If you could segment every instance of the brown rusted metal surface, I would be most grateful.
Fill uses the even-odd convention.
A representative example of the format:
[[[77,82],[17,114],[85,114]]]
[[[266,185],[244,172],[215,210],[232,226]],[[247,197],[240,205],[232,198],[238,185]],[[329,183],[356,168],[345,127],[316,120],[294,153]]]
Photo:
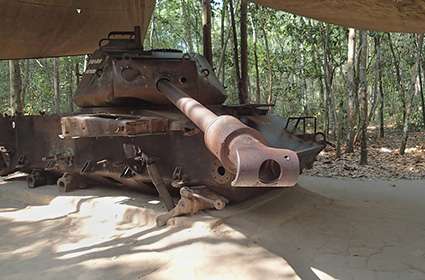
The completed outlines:
[[[78,173],[64,173],[62,177],[61,177],[57,180],[57,184],[59,191],[64,193],[73,191],[80,188],[84,188],[82,175],[81,177]]]
[[[190,188],[186,187],[182,187],[180,190],[181,197],[176,206],[172,209],[166,213],[158,216],[156,222],[158,226],[162,226],[166,224],[171,218],[179,216],[188,214],[193,215],[197,213],[202,210],[209,209],[223,210],[228,202],[226,198],[220,195],[209,190],[204,186],[197,186]]]
[[[217,209],[215,210],[220,210],[224,209],[226,205],[229,201],[225,198],[211,191],[205,186],[200,186],[198,187],[192,187],[190,188],[186,187],[182,187],[180,190],[180,194],[184,197],[198,199],[203,201],[209,204],[211,207]]]
[[[231,188],[231,183],[236,175],[225,168],[221,162],[209,151],[204,143],[203,133],[187,133],[182,130],[164,133],[146,134],[133,136],[61,138],[60,120],[59,116],[43,116],[0,118],[0,123],[4,120],[5,127],[0,127],[1,132],[7,131],[8,127],[12,127],[11,123],[15,121],[15,127],[11,132],[11,138],[0,132],[0,142],[9,151],[11,166],[7,169],[0,168],[0,172],[4,175],[18,169],[27,172],[34,170],[45,170],[60,174],[65,172],[74,173],[100,181],[103,185],[107,183],[117,185],[141,189],[145,192],[155,193],[155,188],[150,186],[151,178],[144,168],[137,174],[130,170],[131,162],[124,153],[123,144],[130,144],[140,148],[145,153],[157,158],[157,164],[162,178],[169,189],[172,182],[183,182],[177,185],[194,186],[204,185],[233,201],[239,201],[258,193],[258,190],[250,192],[245,188]],[[248,111],[244,108],[240,109],[235,107],[229,108],[220,106],[213,109],[218,114],[232,114],[257,131],[273,147],[292,150],[296,152],[300,161],[300,170],[312,164],[316,155],[323,149],[324,145],[313,141],[305,141],[289,133],[282,128],[285,122],[282,118],[275,116],[261,115],[261,111]],[[163,110],[134,110],[134,116],[150,116],[154,114],[158,117],[180,122],[182,127],[195,127],[182,113]]]
[[[298,157],[295,152],[287,149],[280,149],[267,147],[265,140],[259,132],[245,125],[234,117],[226,115],[218,116],[181,90],[166,79],[160,79],[157,84],[158,89],[178,108],[204,132],[204,140],[207,147],[220,161],[226,169],[230,170],[236,174],[231,186],[240,187],[279,186],[291,186],[295,185],[300,171]]]
[[[141,117],[117,115],[92,115],[90,114],[86,115],[81,115],[61,117],[62,137],[90,137],[113,136],[132,136],[145,134],[164,133],[168,131],[169,121],[168,119],[155,117]]]
[[[161,51],[143,51],[141,45],[137,45],[136,36],[130,36],[124,39],[106,39],[101,47],[95,53],[90,56],[87,69],[84,73],[74,98],[77,105],[81,107],[118,106],[142,106],[148,104],[169,104],[169,100],[157,91],[156,82],[160,77],[166,77],[183,88],[188,94],[204,104],[221,104],[225,101],[224,88],[214,74],[213,70],[204,57],[194,54],[184,54],[180,51],[173,50]]]

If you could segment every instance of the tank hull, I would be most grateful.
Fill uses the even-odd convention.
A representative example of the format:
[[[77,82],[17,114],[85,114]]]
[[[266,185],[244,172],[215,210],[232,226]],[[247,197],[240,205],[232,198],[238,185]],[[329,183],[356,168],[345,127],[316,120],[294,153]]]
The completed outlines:
[[[2,150],[0,160],[0,171],[2,175],[18,170],[29,173],[36,171],[40,171],[58,176],[64,173],[74,174],[82,178],[123,187],[138,188],[146,192],[157,192],[152,184],[152,179],[141,156],[146,156],[155,163],[163,181],[170,191],[181,186],[205,186],[233,201],[242,200],[259,190],[255,188],[237,188],[230,186],[235,176],[220,163],[205,146],[202,132],[180,112],[168,109],[160,110],[131,110],[127,108],[106,108],[96,109],[92,108],[73,115],[28,116],[0,117],[0,146]],[[262,110],[244,107],[228,107],[219,105],[211,108],[215,113],[234,116],[263,135],[271,147],[289,149],[296,151],[300,161],[300,171],[312,165],[317,154],[325,147],[326,143],[303,139],[288,132],[285,128],[285,120],[279,117],[265,114]],[[73,125],[71,131],[66,131],[67,125]],[[124,124],[126,129],[116,129]],[[78,132],[84,131],[84,135]]]

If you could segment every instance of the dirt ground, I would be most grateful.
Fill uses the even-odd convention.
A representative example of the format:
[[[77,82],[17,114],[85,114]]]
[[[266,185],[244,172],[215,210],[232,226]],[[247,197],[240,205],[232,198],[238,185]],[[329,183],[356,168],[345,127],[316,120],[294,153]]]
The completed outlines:
[[[157,228],[153,222],[156,215],[164,211],[155,198],[135,193],[104,189],[82,190],[65,196],[59,195],[54,187],[49,186],[27,191],[23,182],[0,182],[0,279],[200,279],[421,279],[425,279],[425,180],[394,180],[390,181],[358,179],[337,179],[303,176],[297,188],[276,190],[254,200],[229,207],[222,211],[212,211],[196,217],[178,218],[165,227]]]
[[[357,146],[354,153],[345,153],[345,146],[342,147],[343,153],[340,158],[336,158],[335,148],[329,146],[319,154],[313,168],[304,172],[308,175],[331,177],[372,178],[384,178],[392,180],[397,179],[425,179],[425,132],[411,132],[408,139],[405,155],[400,155],[399,149],[402,137],[402,131],[393,129],[387,129],[384,140],[378,137],[376,128],[371,127],[368,132],[368,165],[364,166],[359,165],[360,153],[360,148]]]

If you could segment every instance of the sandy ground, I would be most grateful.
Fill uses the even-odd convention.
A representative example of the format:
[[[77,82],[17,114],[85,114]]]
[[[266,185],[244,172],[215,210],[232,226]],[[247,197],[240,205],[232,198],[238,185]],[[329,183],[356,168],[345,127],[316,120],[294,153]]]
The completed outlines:
[[[303,177],[296,188],[274,191],[254,200],[230,207],[220,212],[212,211],[197,217],[175,219],[169,226],[158,228],[154,224],[155,215],[164,211],[155,198],[135,193],[104,189],[83,190],[65,196],[58,195],[54,187],[48,186],[27,192],[23,182],[0,182],[0,279],[228,279],[425,279],[425,181],[376,181]]]

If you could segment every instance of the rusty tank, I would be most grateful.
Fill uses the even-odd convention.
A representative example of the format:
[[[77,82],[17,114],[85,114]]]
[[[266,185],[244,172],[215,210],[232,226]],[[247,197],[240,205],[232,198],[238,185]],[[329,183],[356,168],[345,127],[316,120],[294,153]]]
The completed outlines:
[[[302,117],[293,117],[286,119],[269,113],[269,104],[224,105],[226,98],[225,90],[205,58],[201,55],[166,49],[143,50],[139,33],[137,29],[133,32],[112,32],[99,42],[99,48],[89,57],[88,64],[74,96],[75,103],[79,108],[78,112],[66,115],[8,116],[0,118],[0,175],[21,171],[28,173],[28,186],[32,188],[56,182],[60,191],[66,192],[100,182],[117,186],[138,188],[146,192],[158,193],[169,210],[175,206],[171,195],[179,193],[186,198],[198,198],[205,204],[220,209],[226,202],[242,200],[262,190],[294,186],[302,170],[312,166],[316,156],[326,145],[323,134],[316,131],[315,118],[312,132],[306,132],[306,124],[312,118]]]

